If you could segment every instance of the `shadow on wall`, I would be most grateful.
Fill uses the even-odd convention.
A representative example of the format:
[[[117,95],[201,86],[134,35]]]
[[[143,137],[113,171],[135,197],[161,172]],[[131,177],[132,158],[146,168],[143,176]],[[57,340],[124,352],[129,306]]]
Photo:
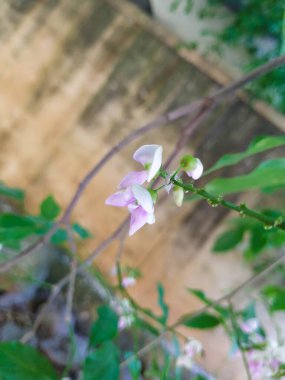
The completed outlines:
[[[133,3],[143,10],[145,12],[149,14],[152,14],[150,3],[150,1],[148,0],[128,0]]]

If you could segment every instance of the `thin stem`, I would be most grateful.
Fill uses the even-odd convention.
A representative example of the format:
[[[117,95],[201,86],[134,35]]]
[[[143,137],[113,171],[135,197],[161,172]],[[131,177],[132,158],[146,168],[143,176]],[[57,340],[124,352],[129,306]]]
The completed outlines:
[[[249,365],[247,359],[246,354],[242,345],[239,334],[238,327],[236,320],[234,311],[233,306],[230,300],[228,300],[229,311],[230,313],[230,318],[232,326],[233,332],[234,332],[237,344],[242,357],[242,359],[247,377],[248,380],[252,380],[252,378],[250,372]]]
[[[203,188],[197,188],[192,184],[185,184],[180,181],[173,179],[172,183],[184,189],[184,190],[192,192],[192,193],[200,196],[204,199],[211,205],[214,207],[221,206],[239,213],[242,216],[247,216],[251,218],[255,219],[264,224],[265,228],[269,229],[274,227],[281,230],[285,230],[285,223],[283,220],[275,219],[263,214],[249,208],[244,204],[237,205],[229,201],[224,200],[222,196],[215,196],[209,193]]]
[[[66,226],[69,238],[68,241],[70,248],[71,253],[72,255],[70,267],[71,265],[71,267],[69,279],[69,284],[67,292],[67,301],[65,319],[67,323],[71,325],[72,319],[72,312],[73,302],[75,287],[76,272],[77,266],[77,249],[73,233],[70,224]]]

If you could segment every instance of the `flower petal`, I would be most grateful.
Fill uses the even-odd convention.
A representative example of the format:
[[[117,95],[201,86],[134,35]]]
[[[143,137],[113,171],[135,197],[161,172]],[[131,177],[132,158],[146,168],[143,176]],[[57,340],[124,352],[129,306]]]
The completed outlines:
[[[118,187],[121,188],[126,188],[131,186],[134,184],[139,184],[141,185],[147,180],[148,176],[148,171],[144,170],[145,171],[136,171],[128,173],[123,179],[120,183]]]
[[[148,190],[139,185],[135,184],[132,187],[132,191],[135,198],[138,204],[148,213],[153,213],[154,209],[153,201],[151,196]]]
[[[150,182],[155,176],[161,167],[162,161],[162,147],[158,145],[156,150],[155,150],[151,165],[148,171],[148,177],[147,181]]]
[[[154,213],[149,213],[147,219],[147,223],[150,224],[154,224],[155,222],[155,217]]]
[[[149,214],[140,206],[139,206],[131,212],[131,218],[130,223],[129,236],[131,236],[147,223],[148,217]]]
[[[181,187],[177,186],[176,185],[173,189],[173,198],[175,203],[177,207],[181,207],[183,203],[184,195],[184,191]]]
[[[159,149],[162,151],[162,147],[159,145],[151,144],[153,145],[145,145],[141,146],[138,150],[137,149],[133,156],[134,160],[142,164],[142,165],[151,164],[154,158],[156,150]]]
[[[126,190],[117,192],[108,197],[105,202],[106,205],[110,205],[119,207],[123,207],[127,206],[135,200],[135,199],[131,190],[129,189]]]
[[[199,158],[196,158],[196,162],[195,167],[191,170],[186,171],[187,175],[195,180],[196,180],[202,176],[203,170],[203,165]]]

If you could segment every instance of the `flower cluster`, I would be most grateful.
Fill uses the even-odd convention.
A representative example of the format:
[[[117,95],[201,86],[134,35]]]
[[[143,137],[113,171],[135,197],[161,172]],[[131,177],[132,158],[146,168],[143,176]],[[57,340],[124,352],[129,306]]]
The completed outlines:
[[[142,145],[133,155],[134,160],[140,163],[144,169],[140,171],[135,171],[131,172],[124,177],[118,186],[119,190],[106,199],[106,204],[118,207],[127,207],[131,215],[129,234],[131,236],[143,226],[146,224],[153,224],[155,221],[154,206],[157,196],[157,190],[152,189],[150,182],[154,180],[161,174],[162,158],[162,145]],[[167,176],[165,184],[158,189],[165,187],[169,193],[173,189],[173,197],[176,205],[180,207],[182,205],[184,196],[184,190],[180,187],[171,183],[171,178],[177,178],[179,171],[182,170],[190,177],[197,180],[203,173],[203,165],[199,159],[188,155],[181,159],[179,169],[171,176]],[[142,187],[147,181],[149,184],[148,188]]]
[[[111,305],[116,312],[119,316],[118,326],[119,330],[123,330],[128,327],[129,327],[134,323],[135,319],[135,315],[134,310],[130,304],[129,300],[125,298],[121,300],[115,300],[115,299],[111,301]]]
[[[248,365],[252,380],[260,380],[271,379],[278,371],[281,364],[285,362],[285,345],[280,346],[274,339],[270,339],[268,345],[263,349],[251,349],[246,353]],[[240,326],[241,330],[250,336],[251,343],[258,345],[264,343],[265,343],[264,338],[260,333],[260,326],[258,320],[255,318],[251,318],[247,320],[242,322]]]
[[[277,374],[281,364],[285,364],[285,345],[280,346],[276,341],[271,340],[265,350],[252,350],[247,353],[247,357],[249,369],[253,380],[260,380],[271,379]]]
[[[176,365],[179,366],[185,367],[189,369],[193,368],[194,359],[201,356],[203,352],[203,347],[201,343],[197,340],[193,339],[189,339],[189,340],[183,347],[181,355],[179,355],[176,361]]]

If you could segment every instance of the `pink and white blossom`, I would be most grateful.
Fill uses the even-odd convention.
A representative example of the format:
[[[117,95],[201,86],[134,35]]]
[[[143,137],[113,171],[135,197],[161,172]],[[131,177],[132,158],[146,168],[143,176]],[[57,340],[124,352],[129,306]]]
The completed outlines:
[[[203,352],[203,348],[202,343],[195,339],[190,339],[184,346],[182,350],[182,352],[178,357],[176,361],[176,365],[179,366],[185,367],[189,369],[191,369],[192,368],[194,363],[194,359],[200,356],[201,356],[202,352]]]
[[[155,221],[154,210],[154,206],[152,197],[149,191],[136,183],[130,187],[124,190],[115,193],[106,199],[105,204],[120,207],[128,207],[128,209],[131,214],[129,234],[131,236],[142,227],[147,223],[152,225]]]
[[[131,276],[127,277],[124,277],[122,280],[122,286],[125,288],[132,286],[134,286],[136,283],[137,282],[135,278],[134,277],[130,277]]]
[[[258,320],[255,318],[251,318],[241,323],[240,327],[245,333],[250,334],[255,333],[259,326]]]

